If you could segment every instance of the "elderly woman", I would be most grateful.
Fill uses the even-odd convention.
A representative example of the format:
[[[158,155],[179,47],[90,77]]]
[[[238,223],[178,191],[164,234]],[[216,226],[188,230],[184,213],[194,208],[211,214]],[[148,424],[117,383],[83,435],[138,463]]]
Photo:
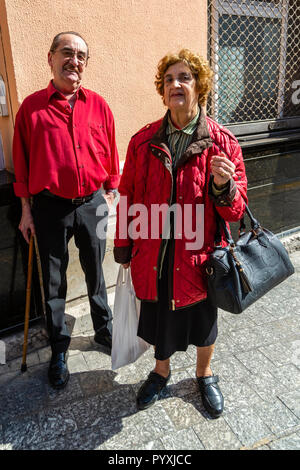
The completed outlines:
[[[130,265],[136,295],[142,301],[138,331],[138,336],[154,346],[156,365],[137,393],[137,405],[139,409],[145,409],[154,403],[171,377],[170,358],[175,351],[185,351],[190,344],[197,346],[196,376],[204,406],[213,419],[219,417],[223,411],[224,401],[218,382],[218,376],[213,375],[210,364],[217,335],[217,309],[214,304],[214,299],[208,297],[205,265],[214,246],[217,229],[217,212],[227,221],[237,221],[242,217],[245,207],[247,183],[241,149],[235,137],[225,128],[206,116],[204,108],[211,85],[212,72],[205,59],[185,49],[176,54],[168,54],[159,62],[155,84],[164,104],[168,109],[163,119],[147,125],[134,135],[130,142],[119,190],[121,199],[117,212],[117,222],[114,254],[115,260],[126,268]],[[175,210],[162,211],[157,227],[157,209],[166,205]],[[222,233],[222,244],[226,246],[226,241]],[[141,211],[132,210],[132,204]],[[141,208],[147,209],[147,217]],[[128,228],[124,235],[124,225]]]

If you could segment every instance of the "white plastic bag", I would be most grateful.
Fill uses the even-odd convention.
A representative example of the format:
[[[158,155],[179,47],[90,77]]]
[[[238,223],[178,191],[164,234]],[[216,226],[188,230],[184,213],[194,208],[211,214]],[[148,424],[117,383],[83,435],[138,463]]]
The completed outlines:
[[[111,354],[112,366],[112,371],[135,361],[151,346],[137,335],[137,331],[140,311],[140,301],[136,298],[132,281],[130,267],[126,270],[120,265],[115,292],[112,338],[112,350]]]

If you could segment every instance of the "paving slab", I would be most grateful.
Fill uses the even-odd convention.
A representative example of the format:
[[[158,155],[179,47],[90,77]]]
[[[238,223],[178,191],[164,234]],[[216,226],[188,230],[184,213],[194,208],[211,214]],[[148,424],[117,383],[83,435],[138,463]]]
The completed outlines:
[[[300,433],[298,432],[299,433],[294,433],[290,435],[272,442],[269,445],[270,449],[275,450],[299,450],[300,448]]]
[[[230,413],[224,415],[224,419],[229,426],[240,441],[244,446],[254,446],[257,441],[261,441],[263,439],[269,438],[274,435],[271,430],[264,422],[260,417],[260,413],[255,410],[251,407],[247,406],[236,409]]]
[[[134,363],[116,370],[111,370],[111,357],[93,340],[93,332],[89,329],[88,306],[74,305],[73,318],[77,317],[69,352],[68,364],[71,374],[67,387],[60,391],[54,390],[48,385],[47,370],[51,352],[44,330],[30,329],[30,346],[27,359],[28,369],[23,375],[20,371],[22,346],[22,334],[7,339],[8,351],[5,364],[0,365],[0,450],[111,450],[125,450],[182,451],[255,449],[260,450],[300,450],[300,347],[299,321],[300,309],[300,250],[290,254],[297,270],[295,274],[239,316],[219,311],[219,333],[212,362],[212,370],[220,377],[220,384],[225,400],[225,408],[222,416],[216,420],[209,417],[203,406],[195,377],[196,347],[191,345],[187,351],[174,354],[171,359],[172,377],[157,403],[147,410],[138,411],[135,403],[137,391],[155,364],[152,347]]]
[[[300,390],[298,389],[299,390],[294,390],[290,392],[288,392],[278,396],[278,397],[292,413],[300,419]]]
[[[189,429],[184,429],[176,431],[171,434],[168,434],[162,437],[161,440],[165,450],[205,450],[204,446],[201,442],[194,430],[191,428],[187,428]]]
[[[241,448],[242,444],[230,427],[226,422],[222,416],[217,420],[207,420],[204,422],[199,423],[193,426],[194,431],[199,438],[203,445],[206,450],[236,450]]]

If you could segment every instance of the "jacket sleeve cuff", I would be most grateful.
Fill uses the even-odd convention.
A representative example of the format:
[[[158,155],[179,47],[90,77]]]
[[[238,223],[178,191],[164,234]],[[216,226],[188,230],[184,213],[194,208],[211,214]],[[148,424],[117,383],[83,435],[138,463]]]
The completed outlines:
[[[211,175],[209,182],[209,190],[208,192],[209,196],[212,200],[216,206],[231,206],[232,202],[234,199],[237,189],[237,187],[235,181],[231,178],[229,181],[228,187],[223,190],[220,194],[217,194],[213,189],[213,176]]]
[[[14,184],[13,182],[14,191],[16,196],[19,197],[29,198],[31,196],[28,190],[28,187],[26,183],[16,182]]]
[[[103,186],[105,190],[110,189],[117,189],[119,185],[120,179],[120,175],[111,175],[108,180],[105,181],[103,185]]]
[[[125,264],[129,262],[130,262],[131,258],[132,246],[130,245],[131,246],[126,246],[114,247],[114,256],[115,262],[116,262],[120,264]]]

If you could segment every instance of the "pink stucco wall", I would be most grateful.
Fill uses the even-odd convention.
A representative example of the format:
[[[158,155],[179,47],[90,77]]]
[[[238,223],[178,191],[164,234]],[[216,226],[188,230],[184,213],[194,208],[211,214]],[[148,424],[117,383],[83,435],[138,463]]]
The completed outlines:
[[[157,94],[153,82],[158,61],[167,52],[186,47],[206,55],[207,21],[207,0],[126,0],[33,0],[0,0],[0,21],[8,23],[2,27],[8,64],[13,114],[17,111],[18,105],[28,94],[46,86],[51,77],[47,59],[47,53],[54,35],[61,31],[72,30],[78,31],[87,41],[90,47],[90,61],[84,77],[84,85],[102,94],[108,102],[115,116],[118,145],[121,159],[125,159],[126,149],[131,135],[148,122],[157,119],[165,112],[161,100]],[[6,22],[3,12],[8,17]]]

